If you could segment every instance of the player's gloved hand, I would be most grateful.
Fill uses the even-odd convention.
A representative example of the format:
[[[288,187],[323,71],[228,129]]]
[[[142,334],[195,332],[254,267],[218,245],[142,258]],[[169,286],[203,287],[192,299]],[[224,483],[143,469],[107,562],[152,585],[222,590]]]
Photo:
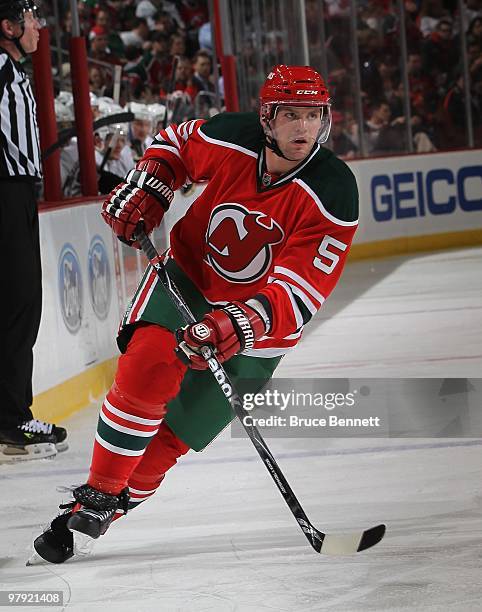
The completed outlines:
[[[103,204],[102,215],[104,219],[121,241],[139,248],[138,243],[134,243],[136,226],[142,221],[145,233],[148,234],[161,223],[164,213],[169,207],[174,196],[172,188],[172,178],[167,167],[160,161],[153,159],[139,161],[135,168],[128,173],[124,182],[113,189]]]
[[[247,348],[252,348],[256,340],[266,333],[266,323],[255,309],[242,302],[233,302],[220,309],[214,310],[206,315],[201,321],[177,330],[176,335],[178,346],[176,353],[181,360],[195,370],[206,370],[208,366],[200,351],[201,347],[208,346],[213,349],[217,358],[221,363]]]

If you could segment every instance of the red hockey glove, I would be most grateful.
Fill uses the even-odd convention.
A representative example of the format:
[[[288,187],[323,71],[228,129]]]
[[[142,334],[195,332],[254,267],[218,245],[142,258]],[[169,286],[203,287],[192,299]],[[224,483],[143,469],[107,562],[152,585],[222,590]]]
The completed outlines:
[[[233,302],[220,309],[214,310],[206,315],[201,321],[177,330],[176,335],[178,343],[177,355],[185,363],[194,369],[199,370],[206,370],[208,366],[200,351],[201,347],[208,345],[213,349],[217,358],[221,363],[247,348],[252,348],[256,339],[262,336],[266,331],[266,324],[258,312],[243,302]]]
[[[172,201],[174,194],[171,188],[173,178],[169,176],[169,170],[164,163],[153,159],[140,161],[127,175],[124,182],[117,186],[109,195],[103,205],[102,215],[107,224],[111,226],[118,238],[128,244],[133,244],[133,238],[136,227],[141,220],[144,225],[144,230],[147,235],[161,223],[165,211],[167,211]]]

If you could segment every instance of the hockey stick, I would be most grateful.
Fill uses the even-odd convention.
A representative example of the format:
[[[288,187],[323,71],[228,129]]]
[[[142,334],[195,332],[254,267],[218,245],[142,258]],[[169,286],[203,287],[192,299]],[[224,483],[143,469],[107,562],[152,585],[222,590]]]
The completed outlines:
[[[176,82],[176,72],[179,61],[179,56],[175,55],[173,58],[173,62],[172,64],[170,81],[169,81],[166,101],[165,106],[165,113],[162,125],[162,129],[166,129],[168,122],[168,111],[170,110],[171,102],[170,95],[173,93]]]
[[[226,372],[215,356],[212,350],[208,345],[200,349],[216,381],[239,419],[291,511],[308,540],[316,552],[331,555],[342,555],[351,554],[372,547],[382,539],[385,533],[385,525],[381,524],[364,531],[346,534],[330,535],[319,531],[313,527],[282,472],[258,430],[254,425],[246,425],[244,418],[250,414],[242,406],[242,401],[232,384]],[[195,318],[174,283],[170,278],[160,257],[151,241],[143,231],[138,230],[136,234],[139,243],[144,253],[155,270],[163,286],[185,323],[189,325],[196,322]]]

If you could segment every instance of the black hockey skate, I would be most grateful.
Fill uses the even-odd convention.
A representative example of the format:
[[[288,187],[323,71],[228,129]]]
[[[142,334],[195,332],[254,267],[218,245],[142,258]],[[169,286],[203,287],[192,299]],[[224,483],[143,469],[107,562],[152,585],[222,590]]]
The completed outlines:
[[[5,463],[35,459],[50,458],[56,456],[57,452],[56,444],[57,438],[51,433],[27,431],[20,426],[14,429],[4,430],[0,430],[0,463]]]
[[[67,522],[68,529],[85,534],[92,538],[96,539],[105,533],[113,520],[117,509],[120,508],[127,514],[129,497],[127,486],[119,495],[110,495],[97,490],[89,485],[86,484],[74,489],[73,494],[76,501],[80,506],[70,517]]]
[[[67,527],[67,522],[71,515],[71,510],[69,510],[57,517],[52,521],[51,525],[46,531],[36,538],[33,545],[36,552],[42,559],[51,563],[62,563],[66,561],[74,555],[74,540],[72,532]],[[26,564],[31,564],[30,561]]]
[[[65,441],[67,437],[67,431],[64,427],[59,427],[51,423],[41,421],[37,419],[33,419],[25,422],[18,428],[23,432],[29,434],[51,436],[55,437],[55,445],[57,452],[61,452],[67,450],[68,446],[67,442]]]
[[[104,534],[114,519],[116,509],[121,508],[126,514],[128,505],[128,488],[124,489],[118,496],[106,494],[95,489],[89,485],[85,484],[73,490],[74,501],[59,506],[66,511],[54,519],[48,529],[35,539],[33,546],[36,553],[45,561],[52,563],[63,563],[75,555],[80,555],[84,556],[90,553],[93,540]],[[34,565],[39,560],[33,556],[26,565]]]

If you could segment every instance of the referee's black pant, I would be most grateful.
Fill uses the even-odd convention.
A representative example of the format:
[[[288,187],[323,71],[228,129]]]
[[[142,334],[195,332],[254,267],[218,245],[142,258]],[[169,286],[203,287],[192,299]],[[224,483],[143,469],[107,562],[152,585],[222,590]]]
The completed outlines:
[[[42,297],[41,268],[38,214],[35,183],[20,179],[0,179],[0,242],[1,254],[0,339],[0,350],[3,364],[0,368],[0,429],[11,429],[25,421],[33,418],[31,410],[32,396],[33,349],[37,336],[41,317]]]

